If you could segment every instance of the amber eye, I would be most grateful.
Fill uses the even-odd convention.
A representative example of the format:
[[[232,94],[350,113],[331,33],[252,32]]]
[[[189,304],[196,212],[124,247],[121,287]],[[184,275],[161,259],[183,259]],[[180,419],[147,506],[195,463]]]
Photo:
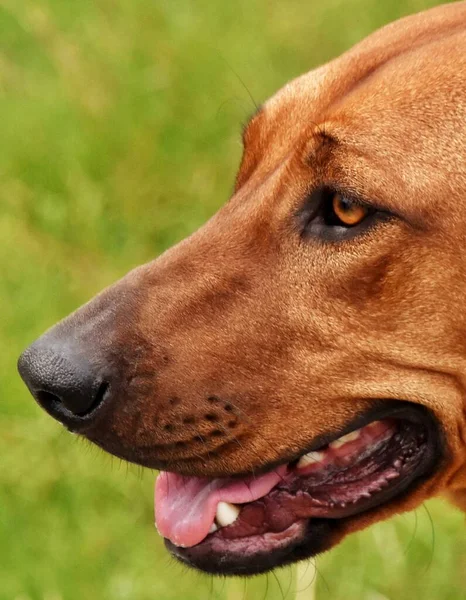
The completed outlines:
[[[332,194],[331,201],[331,210],[337,223],[334,223],[347,227],[352,227],[362,222],[369,214],[369,208],[336,192]]]
[[[354,196],[350,193],[346,194],[329,187],[322,187],[314,190],[309,197],[302,211],[298,213],[303,225],[303,233],[326,242],[336,242],[356,238],[378,224],[394,220],[396,216]]]

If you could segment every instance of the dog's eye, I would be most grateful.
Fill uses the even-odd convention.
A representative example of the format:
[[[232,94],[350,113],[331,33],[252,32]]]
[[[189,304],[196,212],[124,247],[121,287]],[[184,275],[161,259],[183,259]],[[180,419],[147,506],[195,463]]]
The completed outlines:
[[[345,227],[352,227],[359,224],[367,217],[370,212],[369,207],[365,206],[338,193],[334,192],[326,202],[323,208],[325,213],[324,217],[328,225],[339,225]]]
[[[304,234],[327,241],[341,241],[355,237],[376,221],[388,219],[388,214],[349,196],[328,188],[324,188],[315,191],[311,196],[301,216],[304,220]]]

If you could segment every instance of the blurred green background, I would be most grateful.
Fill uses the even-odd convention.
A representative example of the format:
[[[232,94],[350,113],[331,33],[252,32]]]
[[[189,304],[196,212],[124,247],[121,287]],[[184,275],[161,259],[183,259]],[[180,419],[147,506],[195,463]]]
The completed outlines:
[[[217,0],[1,0],[0,5],[0,392],[0,600],[36,600],[263,599],[304,598],[394,600],[466,598],[466,540],[463,516],[438,500],[346,540],[340,547],[317,560],[316,586],[310,586],[308,573],[290,568],[251,581],[226,581],[188,572],[170,559],[154,529],[152,491],[154,474],[123,464],[71,436],[36,407],[16,374],[16,359],[22,348],[48,327],[137,264],[150,259],[199,226],[228,198],[241,152],[240,128],[254,108],[245,85],[258,104],[291,78],[339,54],[380,25],[437,3],[424,0],[286,0],[239,0],[230,3]]]

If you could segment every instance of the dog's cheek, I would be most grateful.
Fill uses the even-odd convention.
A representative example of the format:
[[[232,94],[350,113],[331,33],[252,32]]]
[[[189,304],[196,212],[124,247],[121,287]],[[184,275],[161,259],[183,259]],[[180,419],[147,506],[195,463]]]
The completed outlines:
[[[329,295],[334,298],[345,302],[358,311],[367,310],[372,302],[376,308],[379,303],[387,299],[387,291],[388,279],[390,272],[390,266],[392,262],[392,257],[390,254],[381,256],[371,260],[369,264],[359,265],[350,267],[350,275],[341,279],[330,288]]]
[[[340,304],[347,309],[347,316],[356,315],[361,319],[372,320],[372,318],[378,319],[382,312],[386,316],[395,310],[405,295],[416,272],[416,263],[411,260],[411,252],[406,252],[406,247],[413,244],[406,231],[396,224],[382,224],[360,238],[356,238],[340,248],[327,249],[332,254],[327,258],[328,267],[326,276],[321,278],[322,296],[333,306]]]

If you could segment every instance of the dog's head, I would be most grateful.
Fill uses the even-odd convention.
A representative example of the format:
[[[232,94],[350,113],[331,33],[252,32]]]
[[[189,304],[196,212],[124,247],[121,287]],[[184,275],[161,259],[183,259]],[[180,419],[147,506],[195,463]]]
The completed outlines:
[[[463,253],[466,237],[466,4],[459,3],[404,20],[379,31],[339,59],[288,84],[253,116],[244,133],[244,153],[233,198],[201,229],[151,263],[138,268],[42,336],[20,357],[20,372],[39,403],[57,420],[119,457],[164,471],[158,479],[157,523],[174,555],[203,570],[228,573],[258,572],[329,548],[350,532],[414,506],[434,494],[466,489],[466,311],[466,263]]]

